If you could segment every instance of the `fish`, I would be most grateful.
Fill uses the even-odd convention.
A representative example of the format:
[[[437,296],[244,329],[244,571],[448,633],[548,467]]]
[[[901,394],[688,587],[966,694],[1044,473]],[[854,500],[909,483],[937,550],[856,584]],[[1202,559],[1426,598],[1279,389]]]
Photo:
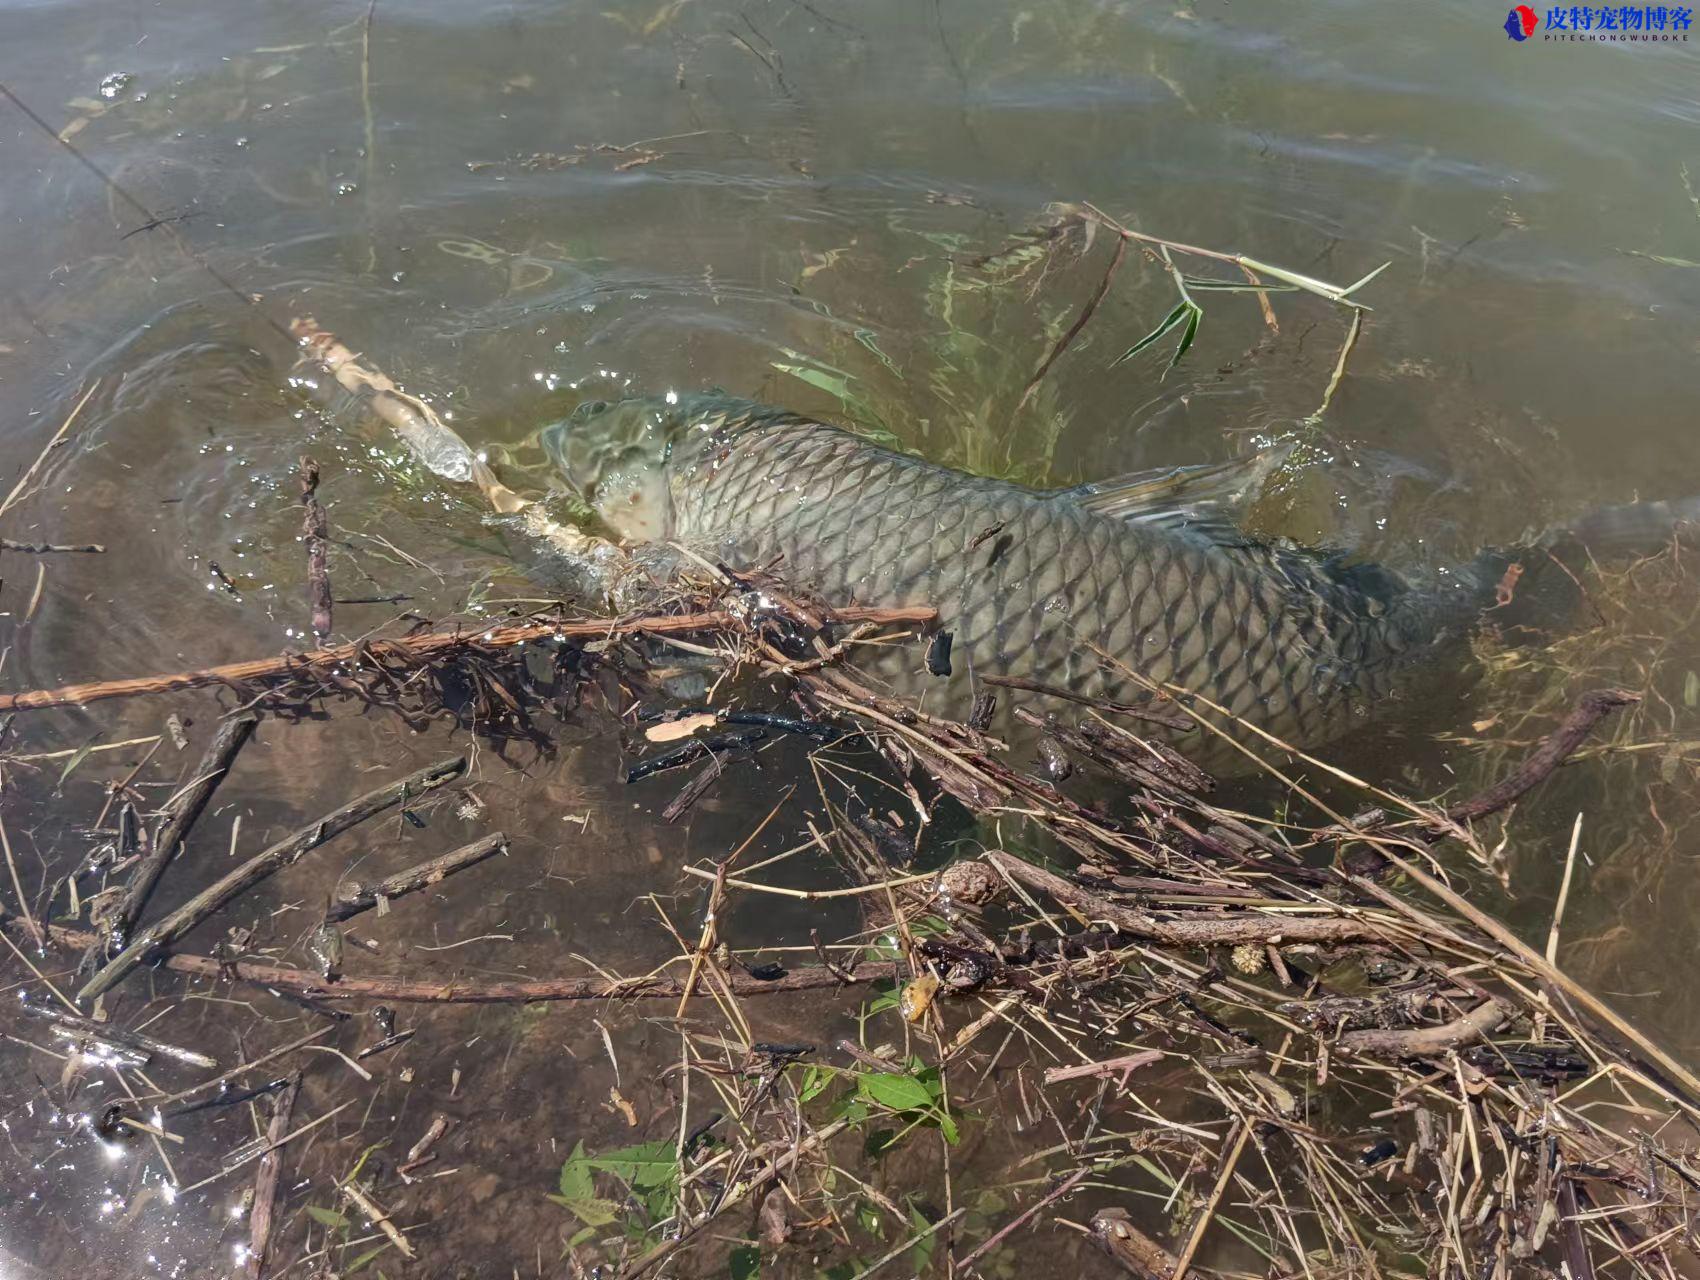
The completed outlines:
[[[1307,750],[1335,741],[1430,680],[1455,677],[1472,635],[1485,625],[1534,629],[1575,608],[1580,589],[1568,572],[1542,572],[1566,548],[1626,551],[1654,546],[1700,514],[1700,498],[1602,509],[1568,527],[1412,579],[1375,565],[1246,533],[1236,519],[1287,458],[1279,447],[1240,462],[1162,470],[1058,489],[1040,489],[958,471],[788,410],[716,393],[588,402],[538,433],[541,443],[568,485],[622,544],[686,548],[695,556],[735,567],[773,566],[780,577],[838,604],[935,607],[955,657],[934,676],[901,647],[873,659],[874,669],[899,690],[924,690],[928,706],[967,712],[983,675],[1022,677],[1089,697],[1136,704],[1172,695],[1237,735],[1251,728]]]

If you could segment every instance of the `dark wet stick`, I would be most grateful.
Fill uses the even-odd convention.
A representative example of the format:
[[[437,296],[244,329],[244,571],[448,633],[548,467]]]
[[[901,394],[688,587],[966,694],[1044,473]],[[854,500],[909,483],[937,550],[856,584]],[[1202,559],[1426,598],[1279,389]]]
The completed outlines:
[[[1565,721],[1510,774],[1482,793],[1448,809],[1446,817],[1457,824],[1485,817],[1508,806],[1552,773],[1580,744],[1599,721],[1616,709],[1639,702],[1640,696],[1622,689],[1604,689],[1585,694]]]
[[[127,1048],[149,1057],[165,1057],[187,1065],[211,1069],[217,1069],[218,1062],[210,1056],[166,1042],[144,1034],[70,1013],[48,1005],[20,1001],[19,1006],[27,1012],[44,1019],[73,1036],[88,1036],[97,1040]]]
[[[690,741],[674,752],[642,762],[628,770],[626,781],[628,785],[660,772],[690,763],[706,753],[710,754],[752,746],[766,738],[765,731],[753,729],[745,733],[733,735],[717,735]]]
[[[319,465],[310,457],[302,456],[300,460],[301,502],[303,506],[303,537],[308,551],[308,596],[311,609],[311,623],[316,639],[322,643],[332,630],[332,596],[327,565],[328,525],[325,511],[317,496]]]
[[[709,763],[693,777],[668,804],[661,815],[666,823],[672,824],[708,792],[723,774],[724,770],[718,755],[710,753]]]
[[[169,816],[154,835],[152,846],[132,871],[106,936],[109,946],[124,947],[164,872],[182,845],[257,724],[257,716],[245,715],[225,722],[210,744],[197,767],[192,783],[180,793]]]
[[[1080,694],[1067,689],[1019,677],[987,675],[980,677],[986,684],[1036,693],[1088,706],[1098,710],[1140,719],[1179,731],[1187,731],[1193,728],[1193,721],[1180,712],[1164,712],[1145,705],[1124,703]]]
[[[261,1280],[265,1275],[273,1228],[277,1214],[277,1195],[281,1180],[283,1153],[280,1144],[287,1133],[295,1104],[300,1090],[302,1075],[298,1071],[277,1098],[266,1134],[268,1149],[261,1157],[256,1175],[252,1213],[249,1252],[246,1262],[246,1274],[249,1280]]]
[[[349,828],[381,812],[451,782],[465,772],[466,757],[452,757],[360,797],[284,838],[215,882],[177,910],[139,932],[124,951],[107,964],[78,993],[79,1000],[92,1000],[118,983],[146,961],[155,950],[177,940],[229,901]]]
[[[326,910],[325,919],[333,923],[344,921],[377,906],[380,899],[395,899],[435,885],[449,876],[505,851],[507,847],[505,835],[497,832],[437,857],[407,868],[375,884],[360,886],[344,885]]]

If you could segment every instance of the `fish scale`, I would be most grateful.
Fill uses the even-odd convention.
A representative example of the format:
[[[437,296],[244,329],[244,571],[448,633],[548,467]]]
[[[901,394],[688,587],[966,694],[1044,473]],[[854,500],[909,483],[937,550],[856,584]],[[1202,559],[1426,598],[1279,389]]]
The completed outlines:
[[[906,692],[922,689],[954,711],[967,706],[977,674],[1013,675],[1130,703],[1150,696],[1120,665],[1193,691],[1268,732],[1311,746],[1339,735],[1366,709],[1392,695],[1399,675],[1464,634],[1480,607],[1479,589],[1463,574],[1449,588],[1389,590],[1385,576],[1362,585],[1353,572],[1309,553],[1216,537],[1198,528],[1125,519],[1093,510],[1070,491],[1041,491],[956,471],[877,446],[845,430],[729,400],[684,433],[669,461],[673,537],[729,564],[770,565],[833,601],[892,606],[932,605],[955,636],[953,674],[946,680],[925,678],[914,655],[895,649],[874,660],[874,671]]]

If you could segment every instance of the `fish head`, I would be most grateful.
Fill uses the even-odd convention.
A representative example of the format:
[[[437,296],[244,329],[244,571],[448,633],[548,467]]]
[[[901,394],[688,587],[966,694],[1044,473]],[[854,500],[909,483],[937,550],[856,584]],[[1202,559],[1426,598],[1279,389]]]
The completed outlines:
[[[540,434],[543,447],[575,492],[625,541],[663,541],[675,533],[674,487],[688,483],[712,462],[715,453],[740,432],[782,414],[718,392],[669,394],[613,401],[593,400],[580,405],[565,419],[545,427]]]
[[[662,541],[671,535],[673,520],[667,465],[688,417],[677,403],[661,397],[614,401],[592,400],[578,406],[567,418],[543,428],[540,443],[571,486],[624,541]]]

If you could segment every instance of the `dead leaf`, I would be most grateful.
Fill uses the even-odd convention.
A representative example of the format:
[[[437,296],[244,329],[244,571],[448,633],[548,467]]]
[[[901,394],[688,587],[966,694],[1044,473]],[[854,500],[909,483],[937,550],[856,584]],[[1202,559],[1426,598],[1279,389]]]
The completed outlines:
[[[759,1233],[762,1243],[776,1250],[787,1243],[793,1233],[789,1212],[789,1201],[783,1186],[774,1186],[763,1199],[758,1215]]]
[[[718,723],[718,717],[712,713],[698,713],[675,720],[654,724],[647,729],[645,736],[650,742],[661,743],[674,741],[690,736],[700,729],[711,727]]]

